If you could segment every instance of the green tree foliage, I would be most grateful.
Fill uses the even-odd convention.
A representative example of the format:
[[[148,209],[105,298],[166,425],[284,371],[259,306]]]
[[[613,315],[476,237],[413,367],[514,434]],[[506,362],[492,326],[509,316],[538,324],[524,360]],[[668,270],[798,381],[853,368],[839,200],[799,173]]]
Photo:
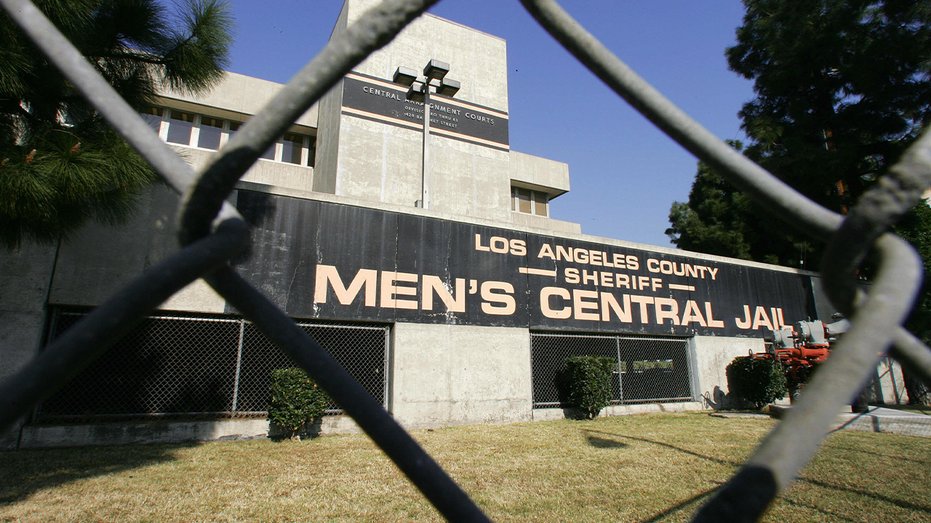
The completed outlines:
[[[608,405],[611,397],[611,378],[617,367],[617,361],[612,358],[593,356],[572,356],[565,359],[567,380],[569,389],[569,400],[571,404],[582,411],[589,420],[597,417],[601,410]]]
[[[917,249],[923,260],[925,277],[924,286],[924,292],[919,296],[916,308],[912,314],[907,325],[910,330],[918,336],[927,344],[931,344],[931,291],[931,281],[928,281],[928,275],[931,275],[931,208],[925,200],[906,214],[894,228],[895,232],[910,242]]]
[[[781,222],[771,219],[749,196],[735,189],[719,174],[703,162],[699,162],[698,169],[687,203],[674,202],[670,212],[670,227],[665,232],[679,248],[723,256],[774,263],[787,262],[774,253],[781,252],[794,254],[794,261],[799,261],[811,249],[808,243],[798,235],[787,234]],[[740,141],[728,142],[737,150],[743,150],[743,145]],[[780,249],[773,249],[772,241],[781,241]]]
[[[297,439],[296,434],[308,423],[323,416],[329,400],[328,396],[306,373],[303,369],[293,367],[282,369],[272,370],[270,377],[270,386],[271,400],[268,409],[269,421],[288,431],[292,439]]]
[[[927,206],[928,201],[924,201],[911,210],[895,227],[895,231],[914,245],[923,259],[925,279],[923,291],[919,296],[914,310],[906,326],[913,333],[927,344],[931,345],[931,282],[928,277],[931,273],[931,207]],[[928,386],[915,377],[906,372],[905,377],[905,383],[910,401],[917,404],[931,405],[931,391]]]
[[[89,219],[116,224],[130,217],[138,194],[154,180],[153,170],[106,125],[97,113],[5,14],[0,14],[0,243],[13,248],[25,241],[51,242],[74,231]],[[188,0],[173,17],[157,0],[40,0],[35,3],[130,105],[140,110],[152,103],[156,91],[163,85],[179,91],[199,92],[220,81],[232,41],[232,18],[223,0]]]
[[[931,119],[931,3],[926,0],[745,0],[746,12],[742,26],[737,30],[738,43],[726,52],[731,69],[754,82],[756,97],[741,110],[742,126],[751,141],[745,154],[816,202],[842,214],[895,161]],[[809,244],[802,234],[780,225],[778,218],[765,214],[708,168],[701,165],[688,203],[674,202],[670,214],[672,243],[683,248],[796,266],[809,256],[816,263],[823,245]]]
[[[745,356],[735,358],[726,368],[726,372],[729,395],[739,402],[756,409],[760,409],[769,404],[785,397],[788,392],[785,370],[782,364],[772,359],[759,359]]]

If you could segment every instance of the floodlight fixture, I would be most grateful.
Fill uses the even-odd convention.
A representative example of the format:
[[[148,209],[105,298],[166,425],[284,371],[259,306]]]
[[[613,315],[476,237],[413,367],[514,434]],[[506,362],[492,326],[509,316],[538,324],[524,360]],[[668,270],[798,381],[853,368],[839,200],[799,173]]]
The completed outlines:
[[[437,89],[437,94],[448,97],[452,97],[459,91],[460,87],[460,82],[450,79],[443,79]]]
[[[404,67],[398,67],[393,77],[394,82],[402,85],[411,86],[417,79],[418,75],[416,71],[412,69]]]
[[[442,80],[449,71],[449,64],[435,59],[431,59],[424,68],[423,73],[428,79],[433,79]]]
[[[424,83],[418,80],[418,81],[413,82],[408,91],[407,95],[407,99],[411,100],[411,101],[423,103],[425,99],[425,87]]]

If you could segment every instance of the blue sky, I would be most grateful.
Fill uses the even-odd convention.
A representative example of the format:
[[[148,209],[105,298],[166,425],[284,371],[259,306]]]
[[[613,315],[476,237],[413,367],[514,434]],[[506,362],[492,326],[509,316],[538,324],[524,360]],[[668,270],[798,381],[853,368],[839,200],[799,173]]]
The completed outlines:
[[[525,12],[518,0],[443,0],[430,12],[507,40],[509,67],[510,142],[513,150],[568,163],[570,171],[571,192],[551,202],[551,217],[580,223],[584,234],[670,247],[665,231],[672,201],[686,201],[696,170],[696,159],[646,121],[566,52]],[[611,50],[680,107],[721,139],[743,139],[737,112],[753,96],[752,83],[727,70],[724,50],[735,43],[735,29],[740,25],[744,10],[740,0],[590,0],[572,2],[563,0],[564,8]],[[232,0],[238,27],[230,71],[283,83],[326,44],[343,0],[280,0],[272,2]]]

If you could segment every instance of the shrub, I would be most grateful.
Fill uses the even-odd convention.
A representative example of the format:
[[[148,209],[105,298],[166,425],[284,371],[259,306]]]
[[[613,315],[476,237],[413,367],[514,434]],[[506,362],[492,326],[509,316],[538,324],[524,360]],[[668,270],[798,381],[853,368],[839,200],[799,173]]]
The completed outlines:
[[[785,397],[788,392],[784,368],[782,364],[772,359],[760,359],[749,357],[737,357],[727,366],[726,371],[729,392],[738,401],[757,409]]]
[[[271,401],[268,409],[269,421],[288,431],[292,440],[299,439],[297,434],[306,424],[323,415],[329,400],[327,395],[301,368],[293,368],[278,369],[271,371],[270,382]]]
[[[611,397],[611,377],[617,366],[616,360],[612,358],[593,356],[572,356],[565,359],[566,375],[568,383],[570,403],[582,411],[589,420],[596,417],[604,407],[608,405]]]

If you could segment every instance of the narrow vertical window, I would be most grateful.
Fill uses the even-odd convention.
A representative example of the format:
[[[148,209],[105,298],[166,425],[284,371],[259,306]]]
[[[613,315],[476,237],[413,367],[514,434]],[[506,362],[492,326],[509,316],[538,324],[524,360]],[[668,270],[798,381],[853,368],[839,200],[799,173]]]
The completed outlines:
[[[276,147],[277,143],[273,143],[267,150],[259,156],[263,159],[274,160],[275,158]]]
[[[195,115],[190,113],[172,110],[170,114],[167,142],[183,145],[190,145],[192,129]]]
[[[530,214],[532,213],[531,198],[531,191],[527,189],[517,188],[517,201],[518,211],[522,213]]]
[[[219,149],[223,122],[222,120],[203,116],[201,120],[200,130],[198,140],[198,147],[208,149],[215,150]]]
[[[159,133],[162,117],[164,113],[164,109],[157,107],[150,107],[142,113],[143,118],[156,133]]]
[[[533,191],[534,201],[534,209],[533,214],[540,216],[547,216],[547,194],[537,191]]]
[[[308,149],[307,153],[308,155],[307,166],[311,167],[315,166],[316,138],[316,136],[308,136]]]
[[[302,165],[302,159],[304,136],[296,134],[285,134],[282,144],[283,146],[281,162],[284,162],[293,164]]]

